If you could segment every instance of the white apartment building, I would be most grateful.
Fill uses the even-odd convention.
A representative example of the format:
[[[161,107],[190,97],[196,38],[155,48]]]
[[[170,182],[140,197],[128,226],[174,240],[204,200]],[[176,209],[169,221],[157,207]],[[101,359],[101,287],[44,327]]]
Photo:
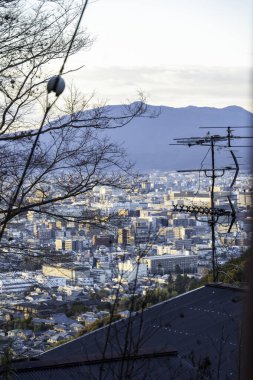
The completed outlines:
[[[175,273],[178,267],[184,272],[195,273],[197,270],[197,256],[191,255],[174,255],[167,254],[169,255],[143,257],[142,261],[146,264],[148,272],[151,274],[158,274]]]

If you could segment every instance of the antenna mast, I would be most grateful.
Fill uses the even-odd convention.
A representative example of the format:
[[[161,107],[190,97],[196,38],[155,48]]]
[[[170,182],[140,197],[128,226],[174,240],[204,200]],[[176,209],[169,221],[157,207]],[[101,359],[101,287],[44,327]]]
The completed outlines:
[[[228,226],[228,233],[230,232],[236,219],[236,214],[234,206],[229,195],[227,199],[230,207],[230,211],[222,208],[216,208],[215,205],[215,195],[214,197],[216,179],[224,176],[227,171],[234,171],[234,176],[229,188],[232,189],[236,181],[239,171],[239,165],[236,157],[232,149],[237,146],[232,147],[231,142],[236,139],[245,139],[253,137],[241,136],[234,136],[232,127],[226,127],[227,133],[226,135],[210,135],[210,133],[203,137],[179,138],[173,139],[177,142],[169,145],[182,145],[190,147],[198,145],[199,146],[206,146],[210,147],[211,155],[211,169],[206,169],[182,170],[177,171],[182,173],[185,172],[203,172],[208,179],[209,177],[211,181],[210,198],[210,207],[202,207],[197,205],[189,206],[184,206],[177,204],[174,205],[173,212],[188,212],[195,215],[197,221],[199,215],[207,215],[208,219],[207,221],[210,226],[211,232],[212,254],[212,263],[213,281],[217,282],[219,273],[216,260],[216,242],[215,229],[220,217],[226,216],[230,219],[230,223]],[[215,147],[228,148],[232,157],[234,164],[233,166],[228,166],[220,168],[216,168],[215,155]],[[216,127],[220,129],[225,127]],[[216,128],[215,126],[210,128]]]

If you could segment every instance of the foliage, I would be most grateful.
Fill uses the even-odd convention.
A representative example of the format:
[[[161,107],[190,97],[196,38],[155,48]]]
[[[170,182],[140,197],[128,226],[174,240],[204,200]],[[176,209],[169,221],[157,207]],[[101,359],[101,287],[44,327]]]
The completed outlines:
[[[219,274],[219,281],[228,283],[233,284],[240,284],[247,283],[249,280],[249,273],[247,272],[248,268],[249,260],[250,256],[248,251],[237,258],[233,258],[226,263],[222,266],[218,268]]]
[[[182,271],[179,265],[176,265],[175,268],[175,273],[177,274],[181,274],[182,272]]]
[[[82,303],[84,302],[74,302],[68,305],[68,309],[65,311],[66,315],[70,317],[82,313],[86,312],[89,309]]]
[[[2,365],[5,370],[5,379],[7,380],[11,380],[13,376],[14,371],[12,368],[13,355],[13,351],[11,347],[9,347],[5,349],[0,359],[0,361],[1,367]]]
[[[117,313],[113,315],[111,319],[109,318],[111,317],[105,317],[97,320],[86,327],[84,331],[86,332],[90,332],[95,330],[104,326],[106,326],[111,323],[115,322],[121,318],[120,314],[117,314]],[[81,334],[82,336],[82,333]]]
[[[29,329],[33,330],[34,328],[31,317],[27,318],[15,318],[11,319],[4,324],[5,331],[8,331],[14,329],[18,329],[22,330]]]
[[[119,301],[118,310],[129,310],[131,305],[133,305],[133,311],[137,311],[178,295],[202,286],[212,281],[212,271],[210,270],[207,274],[200,279],[197,279],[193,277],[189,277],[185,274],[177,274],[176,278],[173,281],[172,275],[169,274],[167,286],[163,287],[159,286],[154,289],[148,289],[145,296],[135,295],[129,298],[123,298]],[[247,268],[249,257],[249,252],[247,252],[238,257],[230,260],[219,268],[220,270],[219,281],[222,282],[238,285],[247,283],[248,279]]]
[[[248,283],[249,279],[249,275],[248,271],[250,256],[250,251],[246,251],[246,252],[241,254],[239,257],[231,259],[222,265],[218,265],[218,281],[230,284],[241,285]],[[198,282],[202,285],[213,281],[212,275],[212,271],[210,271]]]

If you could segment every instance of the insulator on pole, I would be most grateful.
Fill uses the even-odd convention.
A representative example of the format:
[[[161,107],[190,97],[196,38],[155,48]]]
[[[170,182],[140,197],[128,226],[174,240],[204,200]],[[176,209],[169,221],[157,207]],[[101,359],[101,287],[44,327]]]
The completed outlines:
[[[64,80],[61,76],[57,75],[50,78],[47,84],[47,92],[49,93],[54,92],[58,98],[59,95],[61,95],[65,88],[65,82]]]

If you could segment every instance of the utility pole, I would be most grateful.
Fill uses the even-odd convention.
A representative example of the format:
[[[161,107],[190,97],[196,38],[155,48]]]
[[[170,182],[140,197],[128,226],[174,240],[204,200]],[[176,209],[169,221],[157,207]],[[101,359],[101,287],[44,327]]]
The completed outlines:
[[[196,205],[190,206],[183,206],[175,203],[173,211],[176,212],[188,212],[194,215],[197,221],[199,216],[204,215],[208,217],[207,222],[209,224],[211,231],[212,257],[212,265],[213,281],[218,282],[218,271],[216,259],[216,237],[215,235],[216,225],[221,217],[227,216],[230,221],[228,225],[228,233],[230,232],[236,219],[236,214],[234,206],[229,195],[227,197],[228,203],[230,207],[230,211],[223,208],[219,208],[215,207],[215,187],[216,179],[223,176],[228,171],[233,171],[234,175],[230,187],[232,189],[236,181],[239,171],[239,165],[235,154],[232,149],[238,147],[238,146],[232,146],[231,141],[238,139],[247,139],[253,137],[243,136],[237,136],[233,135],[234,128],[241,128],[239,127],[226,127],[227,134],[221,135],[210,135],[209,131],[206,136],[201,137],[179,138],[173,139],[177,142],[169,145],[182,145],[190,147],[195,146],[206,146],[210,148],[211,154],[211,169],[178,170],[178,172],[185,173],[196,172],[200,173],[203,172],[208,179],[209,177],[211,181],[210,198],[210,208]],[[227,166],[217,169],[215,159],[215,147],[224,148],[228,148],[233,160],[233,166]],[[213,128],[225,128],[223,127],[210,127]],[[240,146],[241,147],[250,147],[248,146]]]
[[[212,249],[212,263],[213,277],[213,281],[216,282],[218,277],[215,269],[216,267],[216,250],[215,231],[215,225],[216,223],[214,214],[212,212],[210,223],[209,223],[211,227]],[[214,147],[214,143],[212,139],[211,141],[211,147],[212,167],[212,181],[210,197],[211,197],[211,208],[213,211],[214,207],[214,192],[216,175],[215,174],[215,162]]]

